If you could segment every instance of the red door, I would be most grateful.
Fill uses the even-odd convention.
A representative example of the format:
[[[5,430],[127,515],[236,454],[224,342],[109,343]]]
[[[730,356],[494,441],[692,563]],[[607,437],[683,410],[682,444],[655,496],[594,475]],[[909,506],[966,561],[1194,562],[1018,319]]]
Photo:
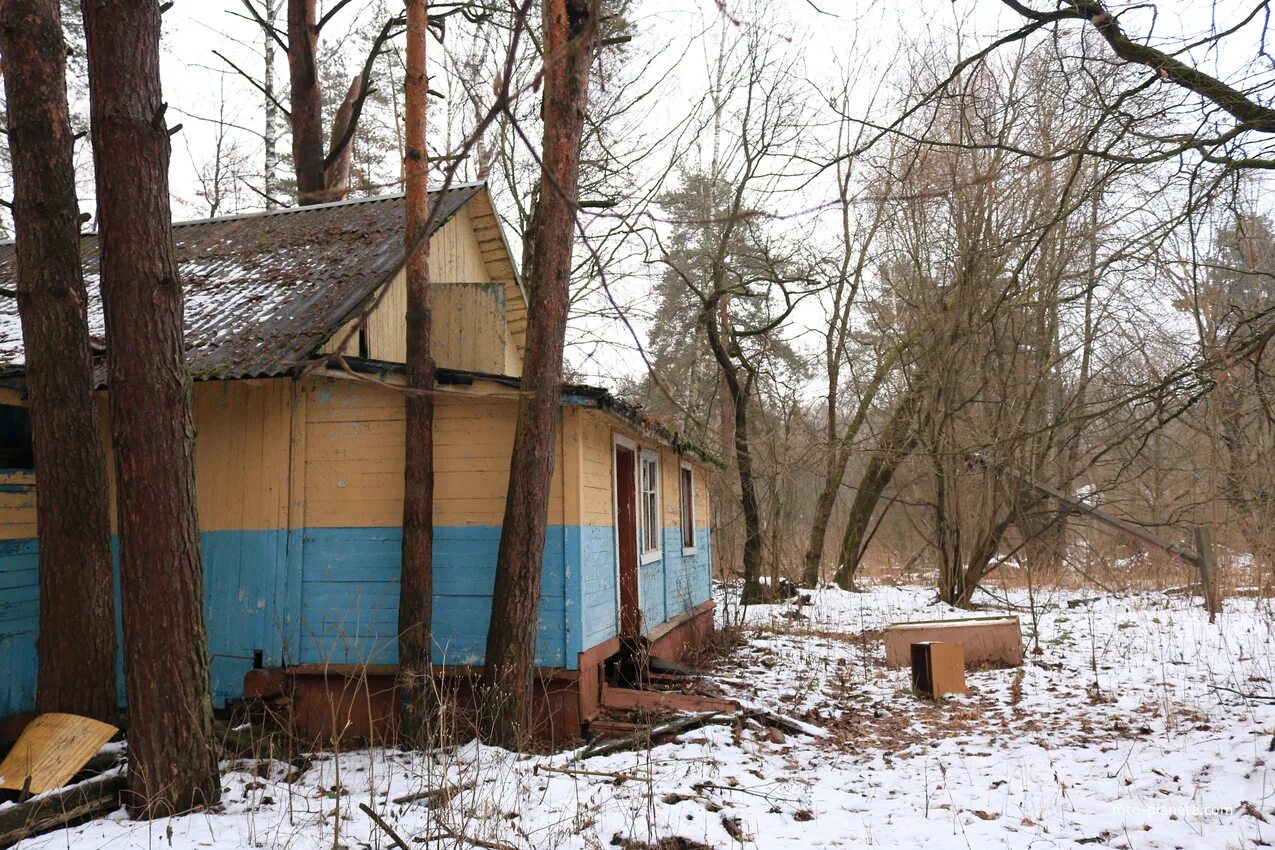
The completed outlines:
[[[615,445],[615,478],[619,597],[620,613],[620,636],[636,636],[641,634],[641,612],[638,587],[637,526],[636,511],[636,452],[623,446]]]

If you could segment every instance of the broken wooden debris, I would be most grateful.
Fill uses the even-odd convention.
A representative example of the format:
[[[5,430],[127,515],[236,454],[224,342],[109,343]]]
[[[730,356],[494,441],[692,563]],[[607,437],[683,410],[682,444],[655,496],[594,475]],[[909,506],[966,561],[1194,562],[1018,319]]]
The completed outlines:
[[[411,850],[410,846],[403,840],[399,834],[366,803],[360,802],[359,807],[391,840],[400,850]]]
[[[687,677],[700,677],[710,675],[705,672],[689,667],[678,662],[650,655],[648,665],[651,672]]]
[[[118,731],[117,727],[89,718],[67,713],[46,713],[38,716],[28,724],[0,766],[0,788],[37,795],[62,787],[78,773]]]
[[[823,737],[826,733],[822,730],[808,724],[765,710],[757,708],[749,708],[742,712],[741,717],[755,720],[763,725],[791,735],[802,735],[810,737]]]
[[[396,797],[391,801],[395,804],[400,805],[424,801],[428,808],[434,808],[447,802],[460,793],[471,790],[475,787],[473,783],[468,783],[461,785],[450,785]]]
[[[35,798],[26,802],[0,809],[0,848],[6,848],[22,840],[86,818],[98,817],[113,811],[120,806],[120,797],[126,785],[126,772],[121,771],[105,774]]]

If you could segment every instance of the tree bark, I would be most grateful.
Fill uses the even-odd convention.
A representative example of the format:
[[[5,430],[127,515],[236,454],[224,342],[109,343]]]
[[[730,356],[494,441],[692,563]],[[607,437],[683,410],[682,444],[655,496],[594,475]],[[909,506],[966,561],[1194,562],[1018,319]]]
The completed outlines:
[[[348,196],[353,146],[353,139],[349,137],[339,151],[330,149],[329,156],[335,156],[324,172],[325,198],[330,201],[340,200]],[[333,119],[333,124],[329,137],[333,146],[346,137],[351,121],[355,120],[354,112],[363,84],[363,76],[359,74],[354,76],[344,98]]]
[[[264,69],[263,86],[266,95],[264,104],[265,120],[263,136],[264,156],[263,191],[267,211],[278,207],[276,196],[278,156],[276,148],[278,133],[278,109],[275,99],[274,73],[276,37],[272,31],[263,30]],[[273,28],[277,22],[280,0],[266,0],[265,20],[267,27]]]
[[[37,711],[76,713],[114,724],[118,721],[114,592],[107,480],[94,383],[79,242],[79,212],[74,181],[73,140],[66,90],[66,55],[59,0],[8,0],[0,5],[0,40],[8,115],[8,139],[13,167],[18,307],[22,326],[36,468],[39,566],[39,608]]]
[[[917,402],[910,392],[897,406],[880,439],[879,444],[861,478],[855,498],[852,503],[842,541],[834,580],[837,585],[846,590],[856,590],[855,577],[863,552],[864,544],[874,511],[897,468],[915,448],[918,441],[914,419]]]
[[[529,266],[526,278],[530,301],[526,351],[501,542],[497,562],[483,676],[482,733],[493,744],[512,748],[526,740],[537,630],[541,574],[550,485],[560,413],[562,370],[577,203],[579,159],[596,20],[593,0],[546,0],[543,6],[544,44],[543,158]]]
[[[194,439],[190,408],[191,381],[184,360],[182,292],[173,253],[167,170],[171,151],[159,74],[160,7],[144,0],[85,0],[83,5],[88,53],[91,121],[99,212],[99,242],[102,296],[106,323],[110,411],[116,470],[129,730],[129,808],[134,814],[152,818],[217,802],[220,791],[212,723],[208,658],[203,606],[204,589],[194,483]]]
[[[290,85],[290,117],[294,166],[297,180],[297,201],[303,205],[319,203],[327,199],[326,194],[322,116],[322,100],[316,61],[316,51],[318,35],[315,0],[288,0],[287,32]]]
[[[426,42],[428,14],[425,0],[408,0],[405,90],[406,155],[404,160],[406,225],[407,358],[406,451],[399,629],[400,702],[404,734],[410,742],[423,743],[428,730],[427,687],[431,674],[432,628],[432,563],[434,474],[433,451],[433,396],[436,367],[431,351],[432,322],[430,297],[428,219],[428,164],[426,142],[427,109]]]

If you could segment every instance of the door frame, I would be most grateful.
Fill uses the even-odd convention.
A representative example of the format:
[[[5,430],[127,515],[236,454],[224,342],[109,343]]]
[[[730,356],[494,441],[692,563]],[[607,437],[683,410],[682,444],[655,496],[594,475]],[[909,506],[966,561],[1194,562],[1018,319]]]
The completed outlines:
[[[636,441],[613,431],[611,453],[611,468],[613,507],[614,544],[615,548],[617,635],[625,637],[622,583],[621,542],[619,463],[618,449],[624,449],[631,453],[633,458],[632,478],[633,482],[632,492],[628,494],[633,506],[633,531],[635,593],[637,609],[637,634],[641,634],[643,627],[641,620],[642,605],[641,586],[640,522],[638,515],[638,496],[641,449]]]

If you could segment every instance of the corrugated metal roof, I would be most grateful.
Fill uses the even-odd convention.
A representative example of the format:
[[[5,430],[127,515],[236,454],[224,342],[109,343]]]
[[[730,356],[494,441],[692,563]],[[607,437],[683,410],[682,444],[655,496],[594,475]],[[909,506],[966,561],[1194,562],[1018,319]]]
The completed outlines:
[[[399,195],[173,224],[173,238],[185,297],[184,314],[188,365],[196,379],[257,377],[282,374],[297,362],[308,358],[342,325],[357,314],[380,285],[390,279],[403,262],[403,197]],[[88,291],[90,334],[100,338],[104,333],[100,296],[97,235],[85,234],[80,242]],[[24,356],[17,305],[13,299],[0,299],[0,369],[22,365]],[[431,232],[436,232],[484,187],[480,184],[465,184],[430,193],[434,212]],[[0,287],[16,287],[15,250],[12,242],[0,246]]]

